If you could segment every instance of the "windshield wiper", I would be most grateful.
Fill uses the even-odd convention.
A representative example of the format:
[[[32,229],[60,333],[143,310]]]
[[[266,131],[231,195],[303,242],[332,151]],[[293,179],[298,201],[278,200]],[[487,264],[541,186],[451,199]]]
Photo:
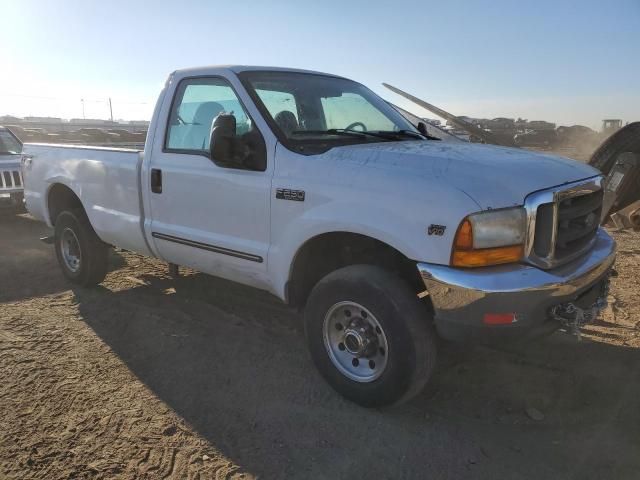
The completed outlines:
[[[367,136],[379,138],[389,141],[395,140],[388,135],[384,133],[373,132],[365,131],[360,131],[348,129],[329,129],[327,130],[297,130],[290,133],[295,134],[326,134],[335,135],[352,136],[365,137]]]
[[[427,134],[423,134],[412,130],[403,129],[396,131],[377,131],[380,133],[391,135],[410,137],[422,140],[426,139],[433,140],[440,140],[442,139]]]

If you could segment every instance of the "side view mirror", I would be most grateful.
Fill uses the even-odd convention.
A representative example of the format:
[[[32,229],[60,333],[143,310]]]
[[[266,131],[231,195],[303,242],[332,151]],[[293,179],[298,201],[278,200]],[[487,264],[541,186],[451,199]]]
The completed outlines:
[[[422,122],[418,122],[417,128],[418,130],[422,135],[429,136],[429,135],[426,124],[425,123],[421,121]]]
[[[220,114],[213,120],[210,136],[210,155],[212,160],[218,162],[225,164],[235,164],[236,117],[231,114]]]
[[[267,154],[264,139],[258,130],[254,128],[240,136],[236,135],[236,117],[232,114],[221,113],[213,120],[210,135],[210,159],[220,166],[228,168],[245,169],[260,171],[265,171],[267,166]]]

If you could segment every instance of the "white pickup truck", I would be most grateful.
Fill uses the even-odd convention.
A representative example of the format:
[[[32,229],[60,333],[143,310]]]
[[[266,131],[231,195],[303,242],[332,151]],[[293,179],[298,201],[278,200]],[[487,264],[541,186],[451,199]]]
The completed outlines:
[[[232,66],[186,69],[171,73],[158,99],[143,152],[122,149],[34,144],[24,145],[23,169],[27,207],[32,215],[55,228],[54,247],[63,272],[70,281],[87,286],[102,282],[107,272],[108,248],[115,246],[269,291],[292,306],[303,307],[306,336],[313,360],[324,378],[345,397],[364,406],[383,406],[406,400],[420,391],[434,370],[437,336],[455,340],[489,341],[533,336],[562,326],[575,329],[594,317],[603,306],[615,254],[615,242],[599,226],[603,193],[601,173],[579,162],[523,150],[440,140],[431,136],[423,125],[414,125],[363,85],[334,75],[290,69]]]

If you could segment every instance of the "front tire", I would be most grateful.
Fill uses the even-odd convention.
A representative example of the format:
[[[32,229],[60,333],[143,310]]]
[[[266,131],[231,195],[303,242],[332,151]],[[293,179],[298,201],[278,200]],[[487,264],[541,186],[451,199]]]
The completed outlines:
[[[85,213],[79,209],[74,211],[64,211],[58,215],[55,224],[55,248],[57,258],[63,273],[68,280],[75,284],[82,286],[94,286],[103,281],[106,275],[108,267],[108,245],[101,241],[91,226]]]
[[[405,281],[382,268],[368,265],[356,265],[342,268],[329,274],[316,285],[310,295],[305,312],[305,332],[313,361],[325,380],[344,397],[364,407],[382,407],[407,401],[421,391],[432,374],[436,359],[436,337],[428,310]]]

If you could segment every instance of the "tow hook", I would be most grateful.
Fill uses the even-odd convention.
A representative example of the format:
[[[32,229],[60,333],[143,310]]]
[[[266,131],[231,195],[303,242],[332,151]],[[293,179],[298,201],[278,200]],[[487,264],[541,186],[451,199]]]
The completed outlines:
[[[609,280],[607,278],[603,283],[600,294],[594,303],[590,306],[586,308],[579,306],[572,302],[565,303],[554,306],[551,310],[551,314],[552,318],[560,322],[565,330],[570,334],[576,336],[577,340],[581,341],[581,328],[587,324],[593,322],[608,305]]]

